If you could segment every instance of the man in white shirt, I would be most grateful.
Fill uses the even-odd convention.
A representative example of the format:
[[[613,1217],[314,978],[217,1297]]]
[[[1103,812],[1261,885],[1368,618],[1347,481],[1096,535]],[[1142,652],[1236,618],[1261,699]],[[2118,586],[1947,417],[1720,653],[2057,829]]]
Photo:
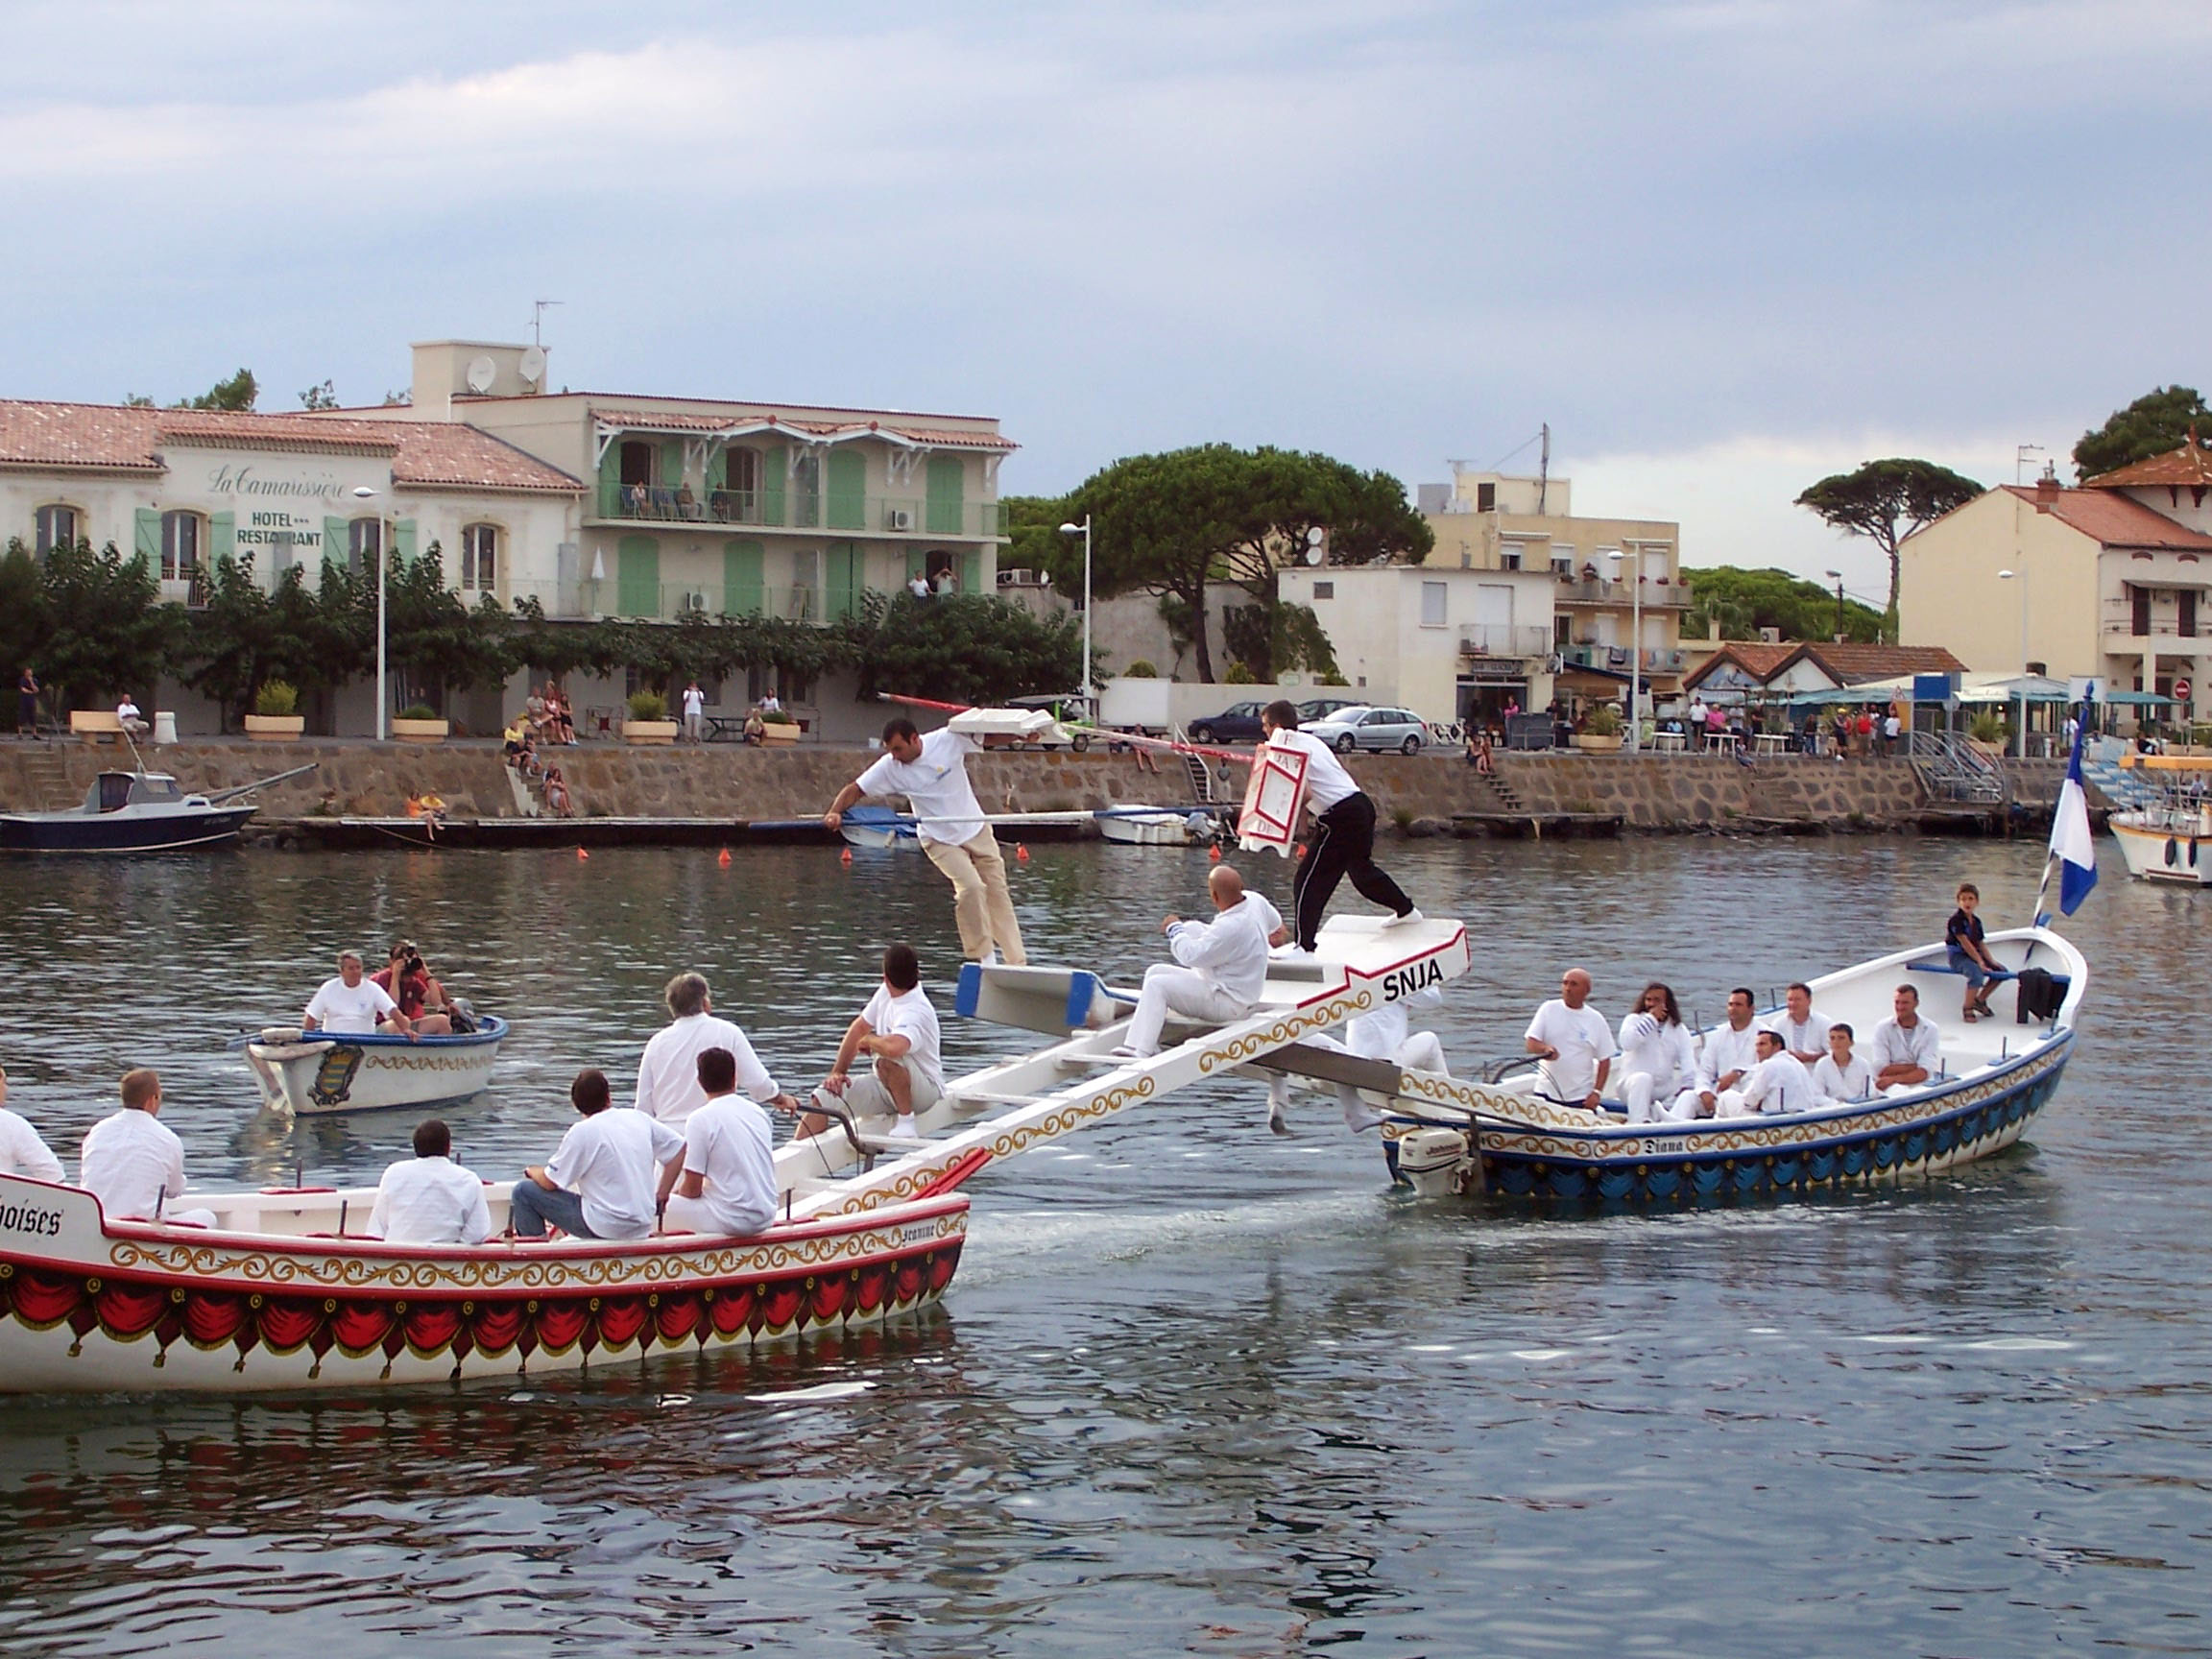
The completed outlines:
[[[1262,896],[1246,893],[1240,875],[1231,865],[1219,864],[1208,876],[1208,892],[1217,913],[1210,924],[1169,915],[1162,926],[1178,965],[1157,964],[1148,968],[1124,1044],[1113,1051],[1119,1057],[1147,1057],[1159,1052],[1163,1027],[1169,1011],[1196,1020],[1221,1023],[1246,1016],[1262,995],[1267,972],[1270,934],[1281,927],[1281,918]]]
[[[1314,826],[1295,876],[1291,951],[1310,957],[1315,948],[1324,909],[1338,884],[1348,875],[1362,897],[1392,911],[1384,926],[1418,922],[1422,915],[1395,881],[1373,861],[1376,812],[1373,803],[1359,788],[1327,744],[1299,731],[1297,708],[1285,699],[1268,704],[1260,717],[1268,748],[1305,757],[1305,799],[1314,815]]]
[[[118,724],[125,733],[133,735],[144,734],[149,729],[140,709],[127,692],[120,701],[115,711]]]
[[[697,1056],[710,1047],[728,1050],[735,1059],[739,1086],[757,1103],[794,1109],[798,1102],[781,1091],[738,1025],[711,1014],[710,986],[702,974],[687,972],[671,978],[664,990],[664,1000],[672,1022],[649,1041],[640,1059],[635,1100],[636,1110],[680,1132],[706,1096],[697,1079]]]
[[[955,888],[955,915],[965,955],[971,960],[1023,965],[1026,959],[1007,883],[1002,854],[967,778],[964,759],[980,747],[969,737],[945,728],[921,735],[911,719],[891,720],[882,731],[884,755],[838,793],[823,819],[831,831],[840,828],[842,811],[866,796],[905,795],[911,803],[921,847]]]
[[[1757,1061],[1736,1088],[1722,1091],[1718,1097],[1716,1116],[1772,1115],[1808,1111],[1817,1103],[1817,1094],[1811,1075],[1799,1061],[1783,1047],[1783,1038],[1770,1028],[1757,1033]]]
[[[28,1119],[7,1108],[8,1090],[6,1072],[0,1070],[0,1173],[60,1184],[65,1180],[62,1166]]]
[[[1587,1002],[1594,982],[1586,971],[1574,967],[1561,975],[1561,997],[1541,1003],[1525,1035],[1526,1050],[1539,1058],[1540,1092],[1556,1102],[1601,1109],[1603,1089],[1616,1049],[1612,1031],[1603,1016]]]
[[[1739,987],[1729,993],[1726,1024],[1704,1037],[1695,1085],[1681,1094],[1666,1114],[1670,1120],[1684,1120],[1717,1114],[1720,1093],[1737,1088],[1758,1061],[1753,1014],[1756,1002],[1750,989]]]
[[[656,1220],[656,1163],[676,1160],[685,1148],[684,1137],[662,1122],[634,1110],[611,1110],[611,1091],[604,1072],[589,1068],[575,1077],[569,1094],[582,1119],[570,1127],[548,1165],[529,1167],[512,1187],[510,1226],[517,1238],[543,1238],[548,1222],[575,1238],[622,1240],[649,1237]]]
[[[351,950],[338,955],[339,975],[324,982],[305,1009],[302,1023],[307,1031],[321,1030],[332,1035],[373,1035],[380,1018],[414,1042],[419,1037],[411,1022],[398,1009],[390,993],[364,975],[363,958]]]
[[[1901,984],[1893,993],[1893,1016],[1879,1022],[1869,1040],[1867,1062],[1873,1070],[1876,1088],[1886,1094],[1905,1094],[1925,1084],[1940,1069],[1939,1032],[1934,1024],[1918,1016],[1918,992],[1912,985]]]
[[[1700,693],[1695,695],[1688,712],[1686,730],[1689,745],[1693,749],[1703,748],[1709,710]]]
[[[887,948],[881,960],[882,980],[859,1016],[850,1024],[827,1078],[812,1094],[818,1107],[826,1095],[840,1098],[855,1119],[892,1115],[891,1139],[917,1138],[914,1115],[933,1107],[943,1093],[939,1021],[925,992],[920,989],[918,955],[910,945],[900,943]],[[810,1137],[827,1129],[829,1118],[814,1112],[802,1120],[798,1134]],[[864,1054],[873,1060],[873,1074],[855,1079],[850,1075],[854,1061]]]
[[[730,1051],[709,1048],[697,1057],[697,1077],[707,1098],[686,1124],[685,1153],[664,1165],[659,1192],[663,1231],[720,1236],[749,1236],[763,1231],[773,1219],[778,1196],[771,1123],[764,1110],[736,1093],[736,1063]]]
[[[682,693],[681,702],[684,734],[686,740],[696,742],[702,740],[705,703],[703,690],[694,679],[686,685]]]
[[[918,572],[907,583],[908,592],[917,599],[926,599],[932,596],[926,575]]]
[[[1828,1054],[1827,1034],[1831,1022],[1813,1008],[1811,988],[1802,982],[1793,982],[1787,988],[1785,1008],[1767,1017],[1764,1027],[1783,1037],[1785,1049],[1794,1055],[1803,1066],[1812,1067]]]
[[[452,1161],[448,1125],[434,1118],[419,1125],[413,1136],[414,1158],[390,1164],[380,1180],[368,1229],[371,1237],[397,1242],[482,1244],[492,1228],[481,1178]]]
[[[208,1210],[173,1208],[185,1187],[181,1141],[156,1118],[161,1103],[158,1075],[149,1068],[128,1071],[120,1081],[121,1109],[92,1127],[82,1143],[79,1185],[99,1198],[105,1218],[174,1222],[212,1228],[216,1217]]]
[[[1815,1092],[1822,1101],[1832,1104],[1867,1098],[1875,1092],[1872,1070],[1865,1060],[1854,1054],[1854,1029],[1846,1023],[1837,1022],[1829,1028],[1829,1052],[1816,1063],[1812,1071]]]
[[[1681,1022],[1678,1002],[1670,986],[1655,981],[1647,987],[1634,1010],[1623,1017],[1617,1034],[1622,1059],[1616,1071],[1628,1123],[1658,1121],[1682,1089],[1695,1078],[1695,1052],[1690,1034]]]

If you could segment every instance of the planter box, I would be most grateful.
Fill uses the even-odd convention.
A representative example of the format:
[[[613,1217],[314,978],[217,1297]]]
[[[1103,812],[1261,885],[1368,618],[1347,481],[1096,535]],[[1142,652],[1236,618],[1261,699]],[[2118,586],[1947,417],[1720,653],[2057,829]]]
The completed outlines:
[[[446,719],[416,720],[395,717],[389,723],[389,732],[392,737],[402,742],[426,743],[442,742],[449,733],[449,723]]]
[[[244,717],[245,730],[250,738],[256,741],[275,742],[296,741],[302,737],[304,730],[304,715],[273,716],[249,714]]]
[[[621,728],[623,740],[627,743],[642,745],[673,745],[679,731],[679,723],[672,720],[651,721],[624,720]]]
[[[795,723],[765,722],[762,727],[760,735],[763,746],[793,745],[799,742],[803,734],[803,728]]]
[[[1585,733],[1576,734],[1573,740],[1576,749],[1584,752],[1604,753],[1619,752],[1623,746],[1623,734],[1599,735]]]

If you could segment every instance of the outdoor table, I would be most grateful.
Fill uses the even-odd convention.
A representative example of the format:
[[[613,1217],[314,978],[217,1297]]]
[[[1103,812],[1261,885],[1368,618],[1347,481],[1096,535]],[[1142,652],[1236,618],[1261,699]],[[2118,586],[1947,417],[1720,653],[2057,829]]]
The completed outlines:
[[[1760,733],[1755,735],[1755,750],[1760,755],[1785,755],[1798,747],[1798,740],[1794,734],[1786,733]]]
[[[1676,732],[1659,732],[1651,738],[1651,746],[1655,752],[1668,753],[1683,753],[1687,751],[1687,738],[1684,733]]]

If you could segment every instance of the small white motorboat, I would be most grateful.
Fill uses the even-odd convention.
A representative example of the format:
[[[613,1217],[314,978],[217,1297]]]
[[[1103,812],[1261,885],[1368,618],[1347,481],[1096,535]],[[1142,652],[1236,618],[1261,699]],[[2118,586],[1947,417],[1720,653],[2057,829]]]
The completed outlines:
[[[411,1038],[388,1034],[337,1036],[292,1027],[268,1028],[243,1046],[266,1105],[301,1116],[430,1105],[468,1098],[487,1089],[499,1047],[510,1029],[508,1022],[495,1016],[478,1016],[478,1029],[466,1035]]]
[[[2127,756],[2120,764],[2150,795],[2140,805],[2111,815],[2107,824],[2132,876],[2149,881],[2180,885],[2212,885],[2212,757]]]

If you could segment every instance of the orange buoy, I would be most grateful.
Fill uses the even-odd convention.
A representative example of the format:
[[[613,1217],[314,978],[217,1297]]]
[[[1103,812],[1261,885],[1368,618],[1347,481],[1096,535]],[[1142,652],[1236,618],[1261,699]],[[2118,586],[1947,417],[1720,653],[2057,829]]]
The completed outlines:
[[[840,861],[842,865],[850,867],[853,862],[852,847],[848,845],[841,849]]]
[[[1209,854],[1210,862],[1218,863],[1222,858],[1222,853],[1220,847],[1216,844],[1210,848]]]
[[[725,848],[720,851],[717,862],[722,868],[729,868],[732,862],[732,856],[729,849]]]
[[[1018,862],[1028,862],[1030,855],[1025,844],[1018,844],[1016,856]]]
[[[576,848],[576,857],[581,861],[589,859],[589,855],[588,851],[582,847]]]
[[[1307,855],[1307,848],[1305,844],[1301,843],[1296,845],[1295,850],[1295,856],[1299,859],[1304,859]]]

